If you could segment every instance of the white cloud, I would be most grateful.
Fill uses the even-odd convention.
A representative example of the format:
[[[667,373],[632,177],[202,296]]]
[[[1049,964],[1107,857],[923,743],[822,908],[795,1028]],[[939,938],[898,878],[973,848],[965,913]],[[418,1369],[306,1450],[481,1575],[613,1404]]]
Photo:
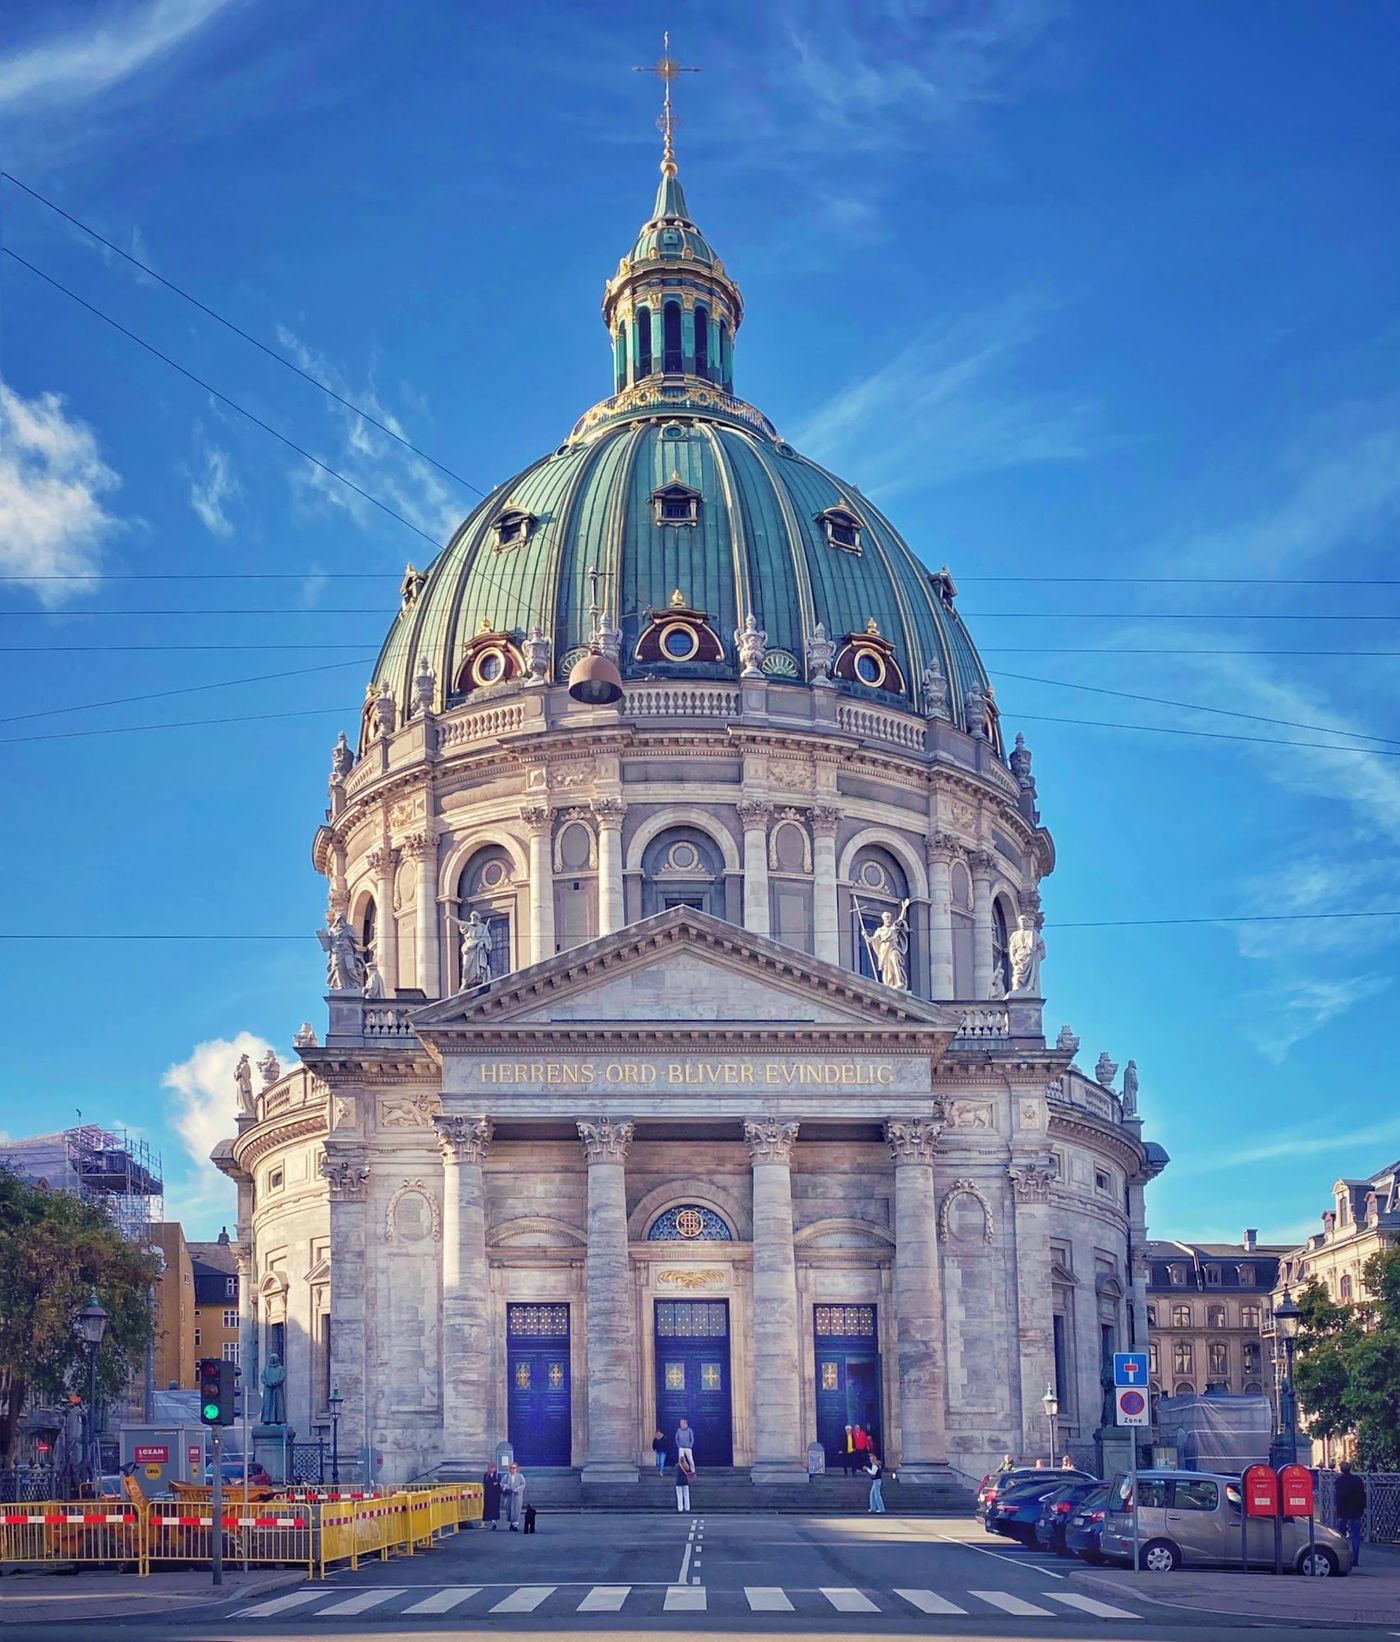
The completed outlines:
[[[1091,406],[1066,397],[1016,390],[1013,377],[1019,356],[1040,334],[1048,310],[1046,304],[1033,298],[1019,298],[928,331],[871,374],[843,387],[794,432],[794,443],[816,459],[852,476],[866,493],[889,495],[913,486],[944,483],[989,471],[1030,464],[1083,461],[1093,454]]]
[[[101,570],[103,546],[119,524],[104,507],[101,497],[119,486],[119,478],[102,460],[94,434],[87,425],[68,416],[62,398],[49,392],[28,400],[0,382],[0,576],[31,584],[43,602],[53,606],[90,588],[90,583],[38,581],[44,575],[84,575]]]
[[[1174,1177],[1233,1169],[1240,1166],[1274,1161],[1290,1157],[1338,1156],[1338,1167],[1345,1167],[1345,1161],[1339,1154],[1362,1154],[1400,1139],[1400,1118],[1347,1130],[1315,1126],[1290,1132],[1259,1145],[1240,1149],[1218,1147],[1191,1161],[1173,1160]]]
[[[234,527],[226,511],[227,504],[240,494],[240,488],[233,476],[228,452],[206,441],[202,429],[196,428],[196,445],[202,460],[202,470],[191,478],[190,503],[200,520],[212,534],[222,537],[231,536]]]
[[[236,1133],[237,1101],[234,1073],[239,1057],[246,1052],[254,1063],[272,1047],[265,1039],[244,1030],[231,1040],[215,1039],[199,1043],[186,1060],[170,1065],[162,1079],[162,1086],[173,1095],[173,1126],[194,1166],[193,1184],[170,1194],[198,1203],[202,1193],[212,1191],[222,1194],[227,1182],[208,1159],[215,1145]]]
[[[148,0],[143,4],[109,7],[106,21],[88,17],[81,28],[65,34],[56,33],[0,57],[0,111],[8,107],[37,109],[85,101],[105,92],[176,49],[235,0]]]

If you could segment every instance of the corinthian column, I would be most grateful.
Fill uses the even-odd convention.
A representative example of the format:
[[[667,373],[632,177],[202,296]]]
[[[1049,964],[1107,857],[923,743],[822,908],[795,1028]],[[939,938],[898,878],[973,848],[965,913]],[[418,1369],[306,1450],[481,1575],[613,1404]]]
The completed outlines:
[[[623,881],[622,823],[626,806],[619,798],[601,797],[592,801],[592,809],[598,823],[598,930],[600,935],[610,934],[622,928],[625,921]]]
[[[399,984],[398,941],[397,920],[394,909],[394,880],[397,852],[385,845],[373,851],[366,858],[367,864],[375,875],[375,898],[377,921],[376,962],[388,995],[392,997]]]
[[[493,1132],[490,1118],[451,1115],[434,1119],[444,1172],[442,1288],[443,1360],[443,1459],[478,1470],[493,1452],[487,1425],[490,1402],[490,1356],[489,1275],[486,1252],[483,1162]]]
[[[914,1118],[887,1120],[884,1131],[895,1164],[895,1250],[893,1279],[900,1400],[900,1474],[912,1481],[932,1480],[946,1464],[945,1371],[945,1336],[937,1232],[934,1157],[942,1122]]]
[[[994,857],[988,851],[975,851],[970,858],[974,897],[973,956],[973,982],[975,998],[980,1001],[988,998],[991,993],[993,969],[993,917],[991,883],[995,865]]]
[[[370,1171],[363,1150],[337,1148],[327,1150],[320,1160],[320,1171],[327,1185],[330,1245],[332,1254],[330,1330],[330,1365],[332,1385],[338,1388],[344,1400],[339,1440],[344,1452],[354,1455],[366,1442],[369,1393],[366,1332],[367,1282],[365,1208]],[[243,1361],[245,1397],[252,1394],[258,1365],[251,1356]]]
[[[744,889],[743,894],[743,925],[750,932],[767,935],[771,930],[767,854],[769,806],[760,802],[743,801],[736,807],[743,829]]]
[[[436,894],[437,843],[432,830],[405,838],[402,849],[416,864],[415,984],[431,999],[442,995],[443,983],[439,968],[438,930],[438,910]]]
[[[607,1117],[577,1123],[588,1171],[585,1283],[586,1374],[588,1421],[587,1457],[582,1473],[584,1482],[638,1482],[638,1442],[637,1355],[634,1335],[625,1182],[625,1163],[635,1127],[631,1122],[618,1123]]]
[[[1055,1381],[1049,1233],[1049,1199],[1053,1176],[1048,1160],[1036,1159],[1014,1163],[1007,1169],[1014,1196],[1014,1254],[1017,1283],[1017,1330],[1020,1360],[1020,1404],[1023,1454],[1037,1454],[1046,1437],[1042,1404],[1043,1388]],[[1067,1421],[1073,1414],[1070,1387],[1056,1386]]]
[[[750,1153],[753,1182],[753,1381],[755,1388],[755,1459],[752,1469],[753,1482],[791,1482],[806,1475],[802,1444],[798,1320],[790,1164],[799,1124],[768,1118],[744,1122],[744,1134]]]
[[[936,1001],[946,1001],[954,998],[954,958],[951,901],[951,866],[957,852],[957,841],[951,834],[937,833],[928,839],[926,846],[930,877],[930,894],[929,929],[931,997]]]
[[[552,813],[548,805],[522,809],[521,816],[529,831],[529,906],[531,962],[537,963],[555,954],[553,863],[551,857]]]
[[[811,810],[813,838],[813,920],[815,956],[832,963],[840,963],[839,923],[837,901],[836,865],[836,834],[841,812],[834,807],[818,806]]]

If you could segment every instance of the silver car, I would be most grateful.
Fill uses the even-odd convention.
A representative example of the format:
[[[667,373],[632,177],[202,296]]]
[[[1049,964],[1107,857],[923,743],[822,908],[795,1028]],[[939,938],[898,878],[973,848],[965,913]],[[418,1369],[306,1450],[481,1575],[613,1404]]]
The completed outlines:
[[[1131,1565],[1133,1556],[1133,1511],[1136,1503],[1142,1569],[1165,1573],[1183,1566],[1239,1566],[1241,1561],[1242,1493],[1240,1477],[1228,1474],[1157,1469],[1138,1472],[1138,1501],[1132,1500],[1132,1477],[1119,1472],[1111,1482],[1099,1549],[1107,1560]],[[1346,1575],[1351,1569],[1350,1547],[1346,1538],[1332,1529],[1315,1523],[1310,1550],[1307,1518],[1281,1522],[1283,1567],[1315,1577]],[[1274,1566],[1275,1526],[1273,1519],[1249,1518],[1245,1529],[1249,1565]]]

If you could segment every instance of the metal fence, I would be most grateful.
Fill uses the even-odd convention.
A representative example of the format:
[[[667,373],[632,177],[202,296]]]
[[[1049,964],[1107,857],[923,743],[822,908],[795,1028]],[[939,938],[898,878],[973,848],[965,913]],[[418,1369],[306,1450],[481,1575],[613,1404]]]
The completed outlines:
[[[1367,1497],[1364,1538],[1373,1543],[1400,1543],[1400,1472],[1357,1472],[1365,1486]],[[1331,1470],[1320,1470],[1321,1517],[1329,1525],[1336,1528],[1338,1521],[1335,1504],[1335,1485],[1339,1473]]]
[[[51,1465],[34,1464],[0,1469],[0,1502],[41,1501],[52,1499],[59,1492],[56,1468]]]

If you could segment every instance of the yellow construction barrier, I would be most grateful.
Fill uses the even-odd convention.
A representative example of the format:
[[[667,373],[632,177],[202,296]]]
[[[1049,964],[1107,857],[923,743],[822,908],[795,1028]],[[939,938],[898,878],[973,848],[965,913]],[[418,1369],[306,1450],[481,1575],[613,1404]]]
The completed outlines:
[[[222,1515],[223,1555],[226,1561],[263,1565],[303,1565],[313,1574],[316,1566],[317,1507],[274,1499],[250,1504],[246,1509],[238,1499],[224,1499]],[[152,1501],[147,1520],[147,1562],[206,1562],[212,1555],[214,1526],[211,1504],[188,1501]]]
[[[131,1563],[139,1573],[147,1573],[144,1526],[139,1510],[128,1501],[98,1500],[70,1502],[32,1502],[0,1506],[0,1563],[86,1563],[123,1566]]]

